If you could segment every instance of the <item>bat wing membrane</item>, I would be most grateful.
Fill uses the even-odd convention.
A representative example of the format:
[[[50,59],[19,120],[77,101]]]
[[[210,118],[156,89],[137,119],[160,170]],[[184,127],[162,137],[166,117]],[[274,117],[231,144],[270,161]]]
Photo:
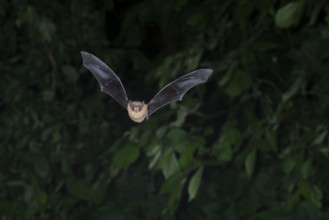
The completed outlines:
[[[102,92],[103,92],[109,95],[113,98],[126,109],[129,102],[126,92],[122,83],[118,76],[103,62],[95,56],[89,53],[82,51],[81,53],[83,60],[83,65],[92,73],[99,83]]]
[[[181,101],[186,92],[195,86],[200,84],[206,82],[211,74],[212,74],[212,70],[210,69],[201,69],[194,71],[183,76],[166,85],[163,89],[158,92],[148,104],[148,116],[149,116],[155,112],[155,111],[171,102],[177,101]]]

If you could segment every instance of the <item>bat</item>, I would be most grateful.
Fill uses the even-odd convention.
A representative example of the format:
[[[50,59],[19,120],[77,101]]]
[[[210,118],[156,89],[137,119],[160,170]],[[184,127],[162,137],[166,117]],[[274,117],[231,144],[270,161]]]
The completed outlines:
[[[185,75],[169,83],[154,96],[148,104],[145,104],[144,101],[130,101],[119,77],[103,62],[95,56],[87,52],[81,51],[84,66],[92,73],[99,83],[101,91],[109,95],[126,109],[130,118],[135,122],[139,123],[147,119],[156,111],[169,103],[177,101],[181,101],[186,92],[195,86],[206,82],[212,73],[212,69],[199,69]]]

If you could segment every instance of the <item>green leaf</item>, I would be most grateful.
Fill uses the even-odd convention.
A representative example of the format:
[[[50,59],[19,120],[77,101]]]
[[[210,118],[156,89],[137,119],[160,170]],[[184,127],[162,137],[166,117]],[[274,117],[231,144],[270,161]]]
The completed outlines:
[[[185,143],[189,140],[190,136],[185,130],[177,128],[174,128],[169,131],[166,136],[170,142],[170,146],[179,152],[180,152],[184,149],[186,145]]]
[[[160,192],[160,194],[169,194],[168,203],[168,207],[170,211],[175,211],[173,210],[177,207],[178,203],[180,200],[183,187],[186,181],[186,177],[185,173],[176,173],[176,174],[167,179],[163,185],[162,186]]]
[[[298,187],[298,191],[300,194],[301,195],[305,198],[308,198],[309,197],[310,189],[311,191],[311,186],[309,182],[302,180],[301,182],[300,180]]]
[[[190,13],[190,16],[187,18],[186,23],[187,25],[192,26],[198,26],[203,25],[207,18],[207,14],[205,10],[198,10],[193,13]]]
[[[228,68],[227,66],[228,70],[225,73],[225,74],[218,83],[220,87],[226,86],[232,78],[233,76],[234,70],[235,72],[238,66],[238,62],[236,61],[232,61],[231,63],[230,61]],[[226,66],[225,63],[224,66]]]
[[[310,191],[310,197],[309,195],[311,203],[317,207],[317,208],[321,208],[322,206],[323,193],[322,192],[319,187],[315,186],[313,186]]]
[[[151,153],[153,154],[149,156],[153,156],[153,157],[150,163],[149,164],[148,168],[151,169],[155,167],[155,166],[158,162],[162,154],[161,146],[157,145],[158,146],[154,146],[154,153]]]
[[[47,198],[47,194],[43,191],[39,191],[37,194],[37,198],[38,202],[40,205],[44,205],[46,204],[48,199]]]
[[[245,162],[245,166],[247,174],[249,178],[252,176],[254,170],[256,159],[257,152],[256,150],[252,150],[254,151],[250,152],[246,158]]]
[[[42,96],[45,102],[46,101],[52,101],[54,97],[54,94],[52,90],[46,90],[42,92]]]
[[[161,159],[159,161],[159,165],[166,179],[167,179],[178,172],[180,170],[178,161],[176,156],[172,149],[167,149],[162,155]]]
[[[232,79],[230,81],[225,89],[226,93],[232,98],[234,98],[238,96],[244,91],[250,88],[252,82],[248,73],[245,72],[240,70],[237,70],[233,75]]]
[[[221,137],[217,143],[214,147],[214,154],[217,156],[218,160],[222,161],[227,162],[231,160],[233,156],[233,152],[231,144],[224,138],[226,137]]]
[[[295,95],[298,91],[298,90],[304,86],[304,80],[303,82],[302,78],[298,78],[295,82],[289,89],[289,90],[282,95],[283,101],[284,102],[285,102]]]
[[[192,177],[190,180],[188,187],[189,201],[193,200],[197,194],[201,181],[203,171],[203,167],[200,167]]]
[[[233,126],[234,127],[229,127],[222,130],[222,133],[220,137],[216,143],[213,149],[215,155],[217,156],[218,160],[225,162],[231,161],[232,158],[234,153],[233,148],[234,145],[239,145],[239,144],[241,140],[241,133]],[[227,125],[230,126],[232,125]]]
[[[312,167],[311,161],[310,160],[306,160],[308,161],[305,161],[301,167],[301,170],[302,176],[305,180],[306,179],[309,177]]]
[[[172,124],[173,127],[181,127],[182,125],[185,121],[186,117],[188,114],[188,112],[187,111],[183,109],[183,110],[178,111],[177,116],[176,122],[175,120]]]
[[[182,169],[188,169],[193,164],[195,164],[194,158],[194,154],[196,150],[199,146],[195,145],[192,140],[191,143],[189,143],[181,153],[181,154],[178,160],[179,164],[179,167]]]
[[[222,150],[220,151],[222,152],[218,152],[219,156],[218,154],[218,160],[226,162],[231,161],[231,160],[233,156],[233,150],[231,146],[232,145],[225,144],[227,143],[223,143],[220,145]]]
[[[163,137],[166,133],[168,129],[168,127],[166,126],[161,126],[163,127],[159,127],[156,131],[155,136],[160,139],[163,138]]]
[[[33,166],[36,173],[38,175],[41,177],[45,178],[48,175],[49,171],[49,164],[45,157],[40,153],[37,153],[32,157],[33,161]]]
[[[112,162],[112,167],[115,169],[119,169],[126,168],[138,159],[139,155],[139,149],[133,144],[128,144],[119,149],[117,153],[115,153]]]
[[[298,24],[301,18],[303,6],[304,5],[300,2],[292,2],[288,4],[279,9],[276,14],[275,19],[275,23],[277,27],[282,28],[289,28],[294,26]]]
[[[318,145],[322,143],[325,139],[327,137],[328,131],[326,130],[324,131],[322,131],[315,139],[312,144],[314,145]]]
[[[287,200],[285,204],[285,207],[286,211],[290,212],[296,205],[299,201],[300,200],[300,196],[298,192],[294,193],[291,195],[290,196]]]
[[[249,124],[248,128],[247,129],[248,134],[254,138],[252,139],[260,139],[263,135],[265,130],[264,129],[264,125],[260,121],[256,121],[254,122]]]
[[[272,150],[277,150],[277,136],[276,132],[272,131],[267,131],[269,132],[266,132],[265,136],[268,143],[269,144],[269,148]]]
[[[296,160],[289,157],[289,158],[286,159],[283,163],[283,170],[286,174],[290,174],[292,172],[296,165]]]
[[[320,13],[324,6],[325,1],[323,1],[317,4],[315,4],[310,16],[309,25],[315,25],[315,24],[319,17]]]
[[[70,176],[67,181],[66,183],[66,187],[69,193],[75,197],[79,199],[85,200],[89,200],[90,198],[90,188],[84,180],[78,179],[76,177],[72,176]]]
[[[54,36],[56,29],[56,27],[54,23],[48,19],[44,18],[39,21],[38,26],[40,34],[45,42],[51,42]]]
[[[107,182],[103,180],[104,181],[98,181],[92,185],[91,190],[91,194],[92,194],[90,198],[93,202],[97,203],[101,203],[104,199],[106,195],[106,191],[108,187],[108,183]]]

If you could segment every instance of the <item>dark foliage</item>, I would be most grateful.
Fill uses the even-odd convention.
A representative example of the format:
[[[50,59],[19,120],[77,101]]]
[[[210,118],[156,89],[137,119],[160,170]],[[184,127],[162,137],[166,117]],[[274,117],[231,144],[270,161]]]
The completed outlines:
[[[292,219],[329,219],[328,203],[329,177],[326,170],[329,165],[328,115],[329,111],[329,2],[324,0],[312,1],[258,0],[254,1],[210,0],[200,1],[172,0],[128,1],[124,0],[76,1],[59,1],[14,0],[0,2],[1,49],[0,60],[0,144],[0,219],[156,219],[161,220],[188,219],[257,219],[261,220]],[[146,123],[136,124],[130,121],[125,110],[108,96],[100,92],[97,81],[81,64],[80,50],[89,51],[106,62],[119,75],[132,99],[148,101],[162,86],[181,75],[199,68],[211,68],[215,70],[208,82],[188,92],[183,101],[166,107],[157,112]]]

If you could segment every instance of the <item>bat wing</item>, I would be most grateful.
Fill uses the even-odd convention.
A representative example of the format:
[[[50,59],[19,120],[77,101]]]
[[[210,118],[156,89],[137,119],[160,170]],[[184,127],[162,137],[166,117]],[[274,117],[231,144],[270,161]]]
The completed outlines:
[[[102,92],[103,92],[109,95],[125,108],[127,109],[127,108],[129,101],[126,92],[122,83],[118,76],[103,62],[95,56],[89,53],[82,51],[81,53],[83,61],[83,65],[89,70],[90,70],[99,83]]]
[[[166,85],[162,90],[160,90],[148,104],[148,117],[152,114],[157,110],[167,104],[171,102],[177,101],[181,101],[186,92],[192,88],[193,87],[202,83],[205,83],[208,79],[208,77],[212,74],[212,70],[210,69],[201,69],[194,71],[183,76]]]

